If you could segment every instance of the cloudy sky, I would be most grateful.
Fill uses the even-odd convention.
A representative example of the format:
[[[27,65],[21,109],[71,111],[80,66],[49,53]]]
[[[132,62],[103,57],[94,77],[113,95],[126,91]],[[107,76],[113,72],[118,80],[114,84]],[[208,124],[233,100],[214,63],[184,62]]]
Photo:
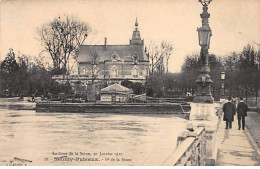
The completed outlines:
[[[128,44],[134,29],[135,18],[138,17],[139,29],[146,45],[151,41],[159,42],[164,40],[173,43],[174,49],[170,62],[169,69],[172,72],[179,72],[182,64],[186,55],[199,52],[200,48],[198,41],[197,28],[201,26],[201,21],[200,14],[202,11],[202,5],[196,0],[97,0],[2,0],[0,12],[1,16],[0,38],[1,42],[0,55],[2,61],[11,46],[15,52],[19,51],[22,53],[36,56],[41,52],[42,48],[39,41],[35,38],[37,35],[35,29],[59,16],[63,16],[65,14],[77,16],[81,20],[88,23],[92,27],[93,31],[92,35],[86,40],[85,44],[104,44],[104,37],[108,37],[108,44]],[[246,44],[255,42],[260,43],[260,0],[213,0],[209,7],[210,18],[209,23],[213,33],[211,40],[210,52],[220,56],[224,56],[234,51],[241,51]]]

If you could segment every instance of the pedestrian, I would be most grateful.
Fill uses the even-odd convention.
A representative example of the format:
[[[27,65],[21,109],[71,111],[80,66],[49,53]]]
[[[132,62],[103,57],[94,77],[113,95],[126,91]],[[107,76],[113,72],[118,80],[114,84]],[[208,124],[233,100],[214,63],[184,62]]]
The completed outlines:
[[[234,116],[236,112],[236,109],[233,103],[231,103],[231,97],[228,97],[228,102],[224,104],[223,109],[224,115],[223,120],[226,121],[226,129],[230,128],[231,130],[232,126],[232,121],[234,121]]]
[[[243,98],[244,97],[240,97],[240,102],[238,103],[237,110],[238,126],[239,126],[238,130],[240,130],[241,126],[241,118],[242,120],[242,128],[244,131],[245,125],[245,116],[247,116],[248,107],[246,103],[244,103]]]

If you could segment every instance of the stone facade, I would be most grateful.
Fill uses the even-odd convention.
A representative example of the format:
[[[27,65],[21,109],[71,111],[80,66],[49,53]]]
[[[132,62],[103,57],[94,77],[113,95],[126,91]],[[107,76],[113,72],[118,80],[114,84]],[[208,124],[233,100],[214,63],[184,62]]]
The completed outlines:
[[[135,29],[133,32],[132,38],[129,45],[107,45],[107,39],[105,38],[105,45],[82,45],[80,48],[79,55],[77,59],[78,65],[79,63],[78,70],[78,74],[81,76],[86,77],[86,79],[92,79],[95,74],[95,79],[100,80],[106,80],[114,82],[120,82],[124,80],[129,80],[135,82],[139,82],[144,83],[148,74],[149,65],[149,61],[147,56],[144,50],[144,40],[141,39],[140,33],[138,29],[138,24],[137,19],[135,25]]]

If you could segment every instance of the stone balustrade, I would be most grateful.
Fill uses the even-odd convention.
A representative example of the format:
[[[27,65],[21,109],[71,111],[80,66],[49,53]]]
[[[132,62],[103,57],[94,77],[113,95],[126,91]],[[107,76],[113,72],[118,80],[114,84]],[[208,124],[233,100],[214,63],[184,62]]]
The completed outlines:
[[[187,130],[183,132],[181,136],[179,136],[177,142],[177,146],[175,150],[165,161],[162,165],[179,166],[202,166],[215,165],[216,159],[217,157],[218,145],[216,142],[216,133],[218,132],[218,128],[222,113],[222,104],[208,104],[193,103],[191,106],[191,110],[190,119],[187,123]]]
[[[188,132],[184,132],[182,136],[178,137],[178,140],[177,147],[173,154],[172,154],[164,161],[162,165],[173,166],[204,166],[205,164],[206,144],[206,140],[205,138],[206,134],[205,129],[204,127],[200,127],[195,130],[196,131],[191,132],[187,131]]]

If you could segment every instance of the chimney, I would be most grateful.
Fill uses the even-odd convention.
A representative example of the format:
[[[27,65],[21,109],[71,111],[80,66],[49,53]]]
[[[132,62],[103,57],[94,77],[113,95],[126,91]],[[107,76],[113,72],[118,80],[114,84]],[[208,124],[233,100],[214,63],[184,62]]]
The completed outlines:
[[[104,40],[105,50],[107,50],[107,37],[105,37]]]

